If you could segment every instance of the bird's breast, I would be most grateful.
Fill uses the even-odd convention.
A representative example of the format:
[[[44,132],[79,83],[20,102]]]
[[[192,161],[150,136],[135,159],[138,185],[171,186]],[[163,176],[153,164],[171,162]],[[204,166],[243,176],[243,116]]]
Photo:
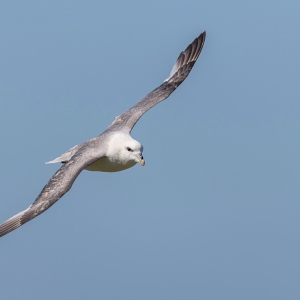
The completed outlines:
[[[126,163],[122,163],[115,161],[108,160],[110,159],[106,157],[103,157],[93,163],[87,167],[86,166],[86,170],[92,171],[111,172],[118,172],[132,167],[137,163],[134,161],[127,161]]]

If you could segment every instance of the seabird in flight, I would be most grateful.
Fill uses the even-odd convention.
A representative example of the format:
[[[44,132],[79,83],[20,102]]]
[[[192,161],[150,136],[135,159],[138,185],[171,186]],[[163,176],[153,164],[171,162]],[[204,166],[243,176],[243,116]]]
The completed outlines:
[[[164,100],[185,80],[199,56],[205,41],[206,32],[204,31],[181,53],[172,69],[169,77],[157,88],[144,97],[143,99],[121,115],[116,117],[110,126],[100,135],[72,148],[57,158],[47,163],[53,163],[60,162],[64,164],[61,167],[51,178],[42,190],[34,202],[25,210],[15,215],[0,225],[0,236],[3,236],[12,231],[41,214],[62,197],[65,193],[69,191],[75,180],[82,170],[110,172],[118,172],[132,167],[138,163],[144,166],[145,162],[142,154],[143,148],[141,144],[132,138],[130,134],[133,127],[143,114],[155,105]]]

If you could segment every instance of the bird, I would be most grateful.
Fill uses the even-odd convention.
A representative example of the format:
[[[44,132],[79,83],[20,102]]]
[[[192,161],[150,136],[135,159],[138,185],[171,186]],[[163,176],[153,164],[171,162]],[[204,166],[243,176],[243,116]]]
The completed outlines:
[[[96,137],[92,138],[85,142],[75,146],[60,156],[47,163],[62,163],[62,165],[50,179],[32,204],[26,209],[15,215],[0,225],[0,238],[14,230],[43,213],[59,200],[63,195],[69,191],[77,177],[83,170],[107,172],[116,172],[125,170],[132,167],[137,164],[144,166],[145,162],[143,155],[143,147],[141,143],[132,138],[131,131],[141,116],[154,106],[169,97],[172,92],[184,81],[189,74],[200,54],[204,45],[207,32],[203,31],[185,50],[181,52],[172,69],[168,78],[164,80],[162,84],[148,94],[140,101],[122,114],[116,117],[103,133]]]

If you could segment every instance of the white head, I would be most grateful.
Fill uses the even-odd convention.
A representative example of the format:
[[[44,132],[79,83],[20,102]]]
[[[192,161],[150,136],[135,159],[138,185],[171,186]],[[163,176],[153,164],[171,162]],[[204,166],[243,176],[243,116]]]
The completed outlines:
[[[109,143],[108,151],[107,152],[107,156],[112,162],[124,165],[130,164],[132,166],[139,162],[143,167],[145,164],[142,153],[143,151],[143,146],[139,142],[135,140],[128,134],[119,132],[114,134]]]

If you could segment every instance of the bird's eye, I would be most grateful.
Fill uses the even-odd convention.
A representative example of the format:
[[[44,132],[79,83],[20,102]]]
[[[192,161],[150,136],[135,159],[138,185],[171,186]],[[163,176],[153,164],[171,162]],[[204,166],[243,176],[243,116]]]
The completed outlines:
[[[126,148],[129,152],[133,152],[133,151],[130,147],[126,147]]]

